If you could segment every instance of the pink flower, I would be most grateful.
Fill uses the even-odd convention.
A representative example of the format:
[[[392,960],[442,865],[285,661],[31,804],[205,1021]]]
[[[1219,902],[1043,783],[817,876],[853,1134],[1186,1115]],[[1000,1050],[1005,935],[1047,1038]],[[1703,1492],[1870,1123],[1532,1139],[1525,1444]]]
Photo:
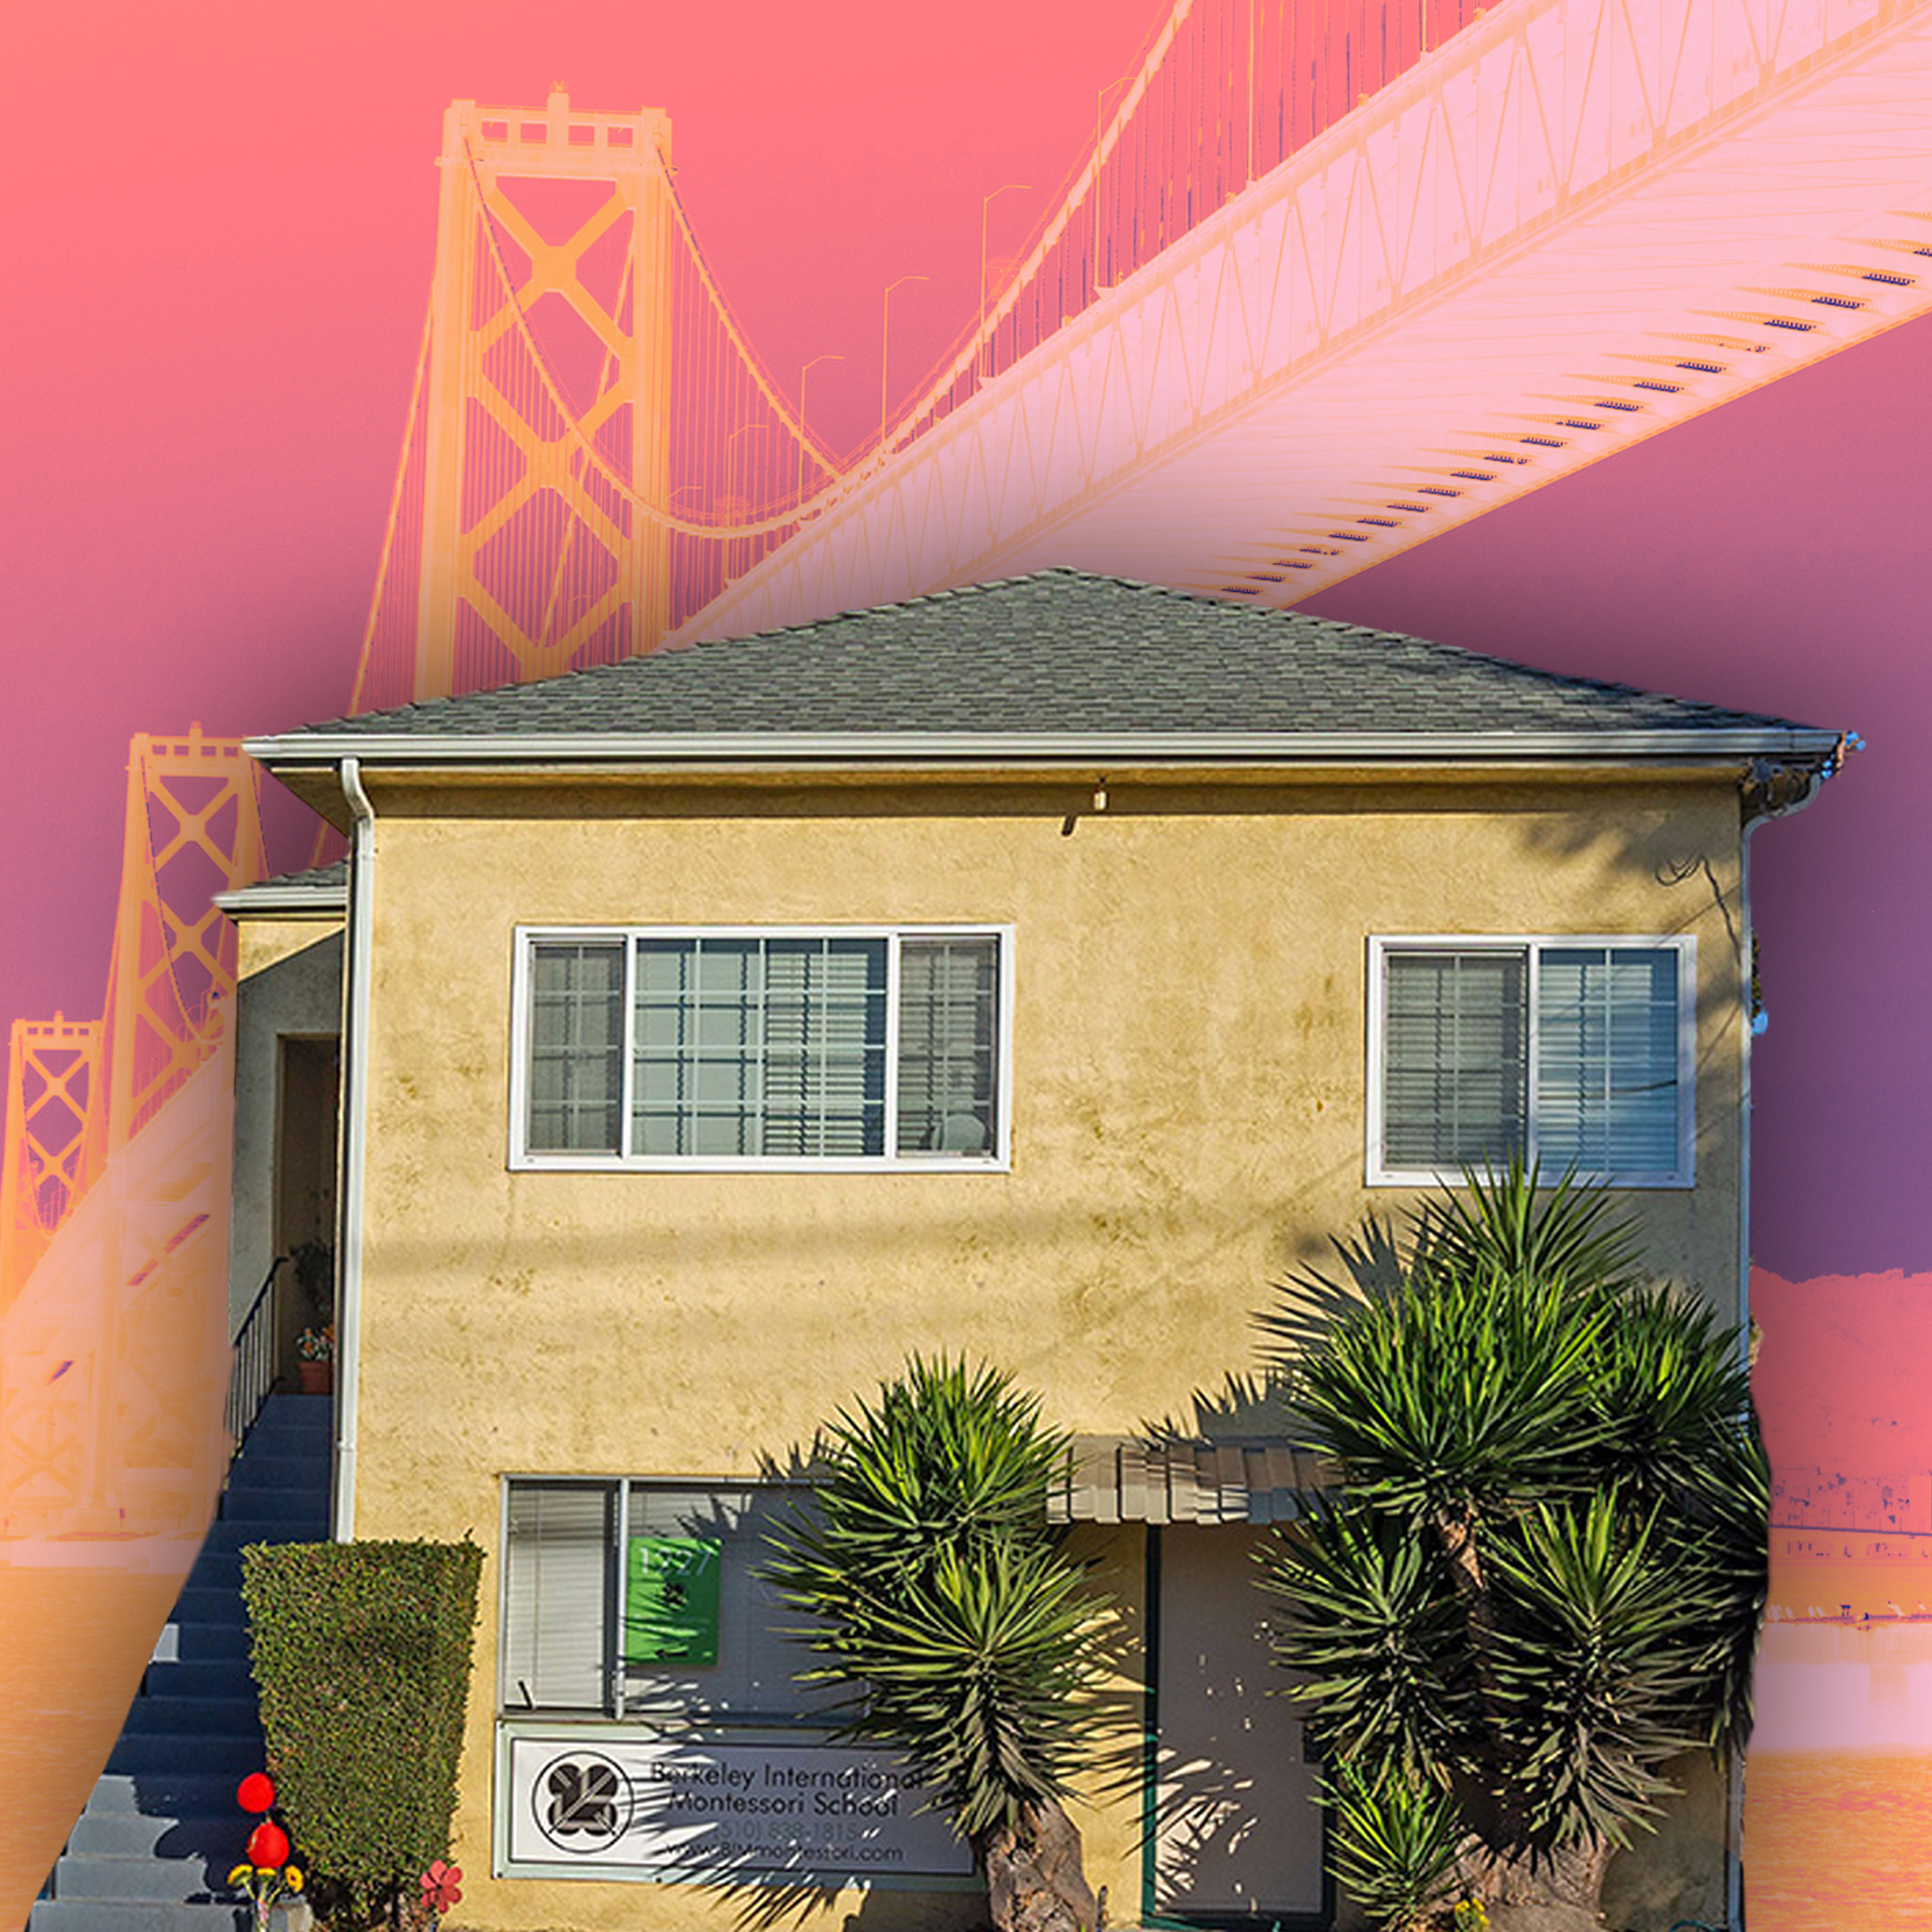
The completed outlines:
[[[462,1895],[459,1885],[462,1875],[461,1868],[438,1859],[420,1878],[424,1907],[440,1914],[448,1911],[461,1901]]]

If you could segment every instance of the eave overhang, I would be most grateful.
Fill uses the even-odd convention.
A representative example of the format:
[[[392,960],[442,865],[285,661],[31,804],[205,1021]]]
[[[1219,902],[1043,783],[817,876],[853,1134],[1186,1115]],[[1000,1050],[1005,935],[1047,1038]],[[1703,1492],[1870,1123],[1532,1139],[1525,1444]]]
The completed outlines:
[[[346,916],[348,895],[346,885],[294,886],[269,881],[215,895],[212,903],[230,917],[272,916],[341,918]]]
[[[1009,733],[872,732],[663,733],[449,735],[367,732],[298,732],[245,741],[246,752],[332,823],[345,822],[337,772],[352,757],[366,776],[611,778],[851,775],[1097,774],[1144,772],[1520,772],[1534,767],[1738,768],[1765,759],[1827,770],[1835,760],[1841,740],[1836,732],[1790,727],[1714,726],[1709,728],[1402,732],[1398,733],[1227,731]]]

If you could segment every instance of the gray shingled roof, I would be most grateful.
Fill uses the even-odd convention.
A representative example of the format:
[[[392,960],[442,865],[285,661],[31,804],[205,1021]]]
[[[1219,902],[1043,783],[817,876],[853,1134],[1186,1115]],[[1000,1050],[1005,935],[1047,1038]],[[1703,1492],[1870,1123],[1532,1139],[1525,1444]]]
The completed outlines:
[[[346,890],[348,879],[348,863],[345,858],[321,867],[276,875],[260,883],[267,886],[290,890],[329,891]]]
[[[1056,568],[749,638],[667,651],[545,680],[316,724],[273,740],[277,753],[298,755],[304,739],[538,737],[709,734],[1001,734],[1609,732],[1808,729],[1786,721],[1533,668],[1397,634],[1290,612],[1255,609],[1130,582]]]
[[[313,912],[347,902],[348,866],[346,859],[321,867],[274,876],[214,895],[214,904],[229,914],[279,912]]]

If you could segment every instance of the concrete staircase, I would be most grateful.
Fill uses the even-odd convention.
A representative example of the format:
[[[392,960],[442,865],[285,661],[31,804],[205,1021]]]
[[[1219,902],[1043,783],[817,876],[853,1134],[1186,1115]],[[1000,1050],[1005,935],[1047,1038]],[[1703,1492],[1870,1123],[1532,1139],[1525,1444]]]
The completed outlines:
[[[241,1548],[248,1543],[318,1541],[327,1537],[331,1403],[327,1397],[270,1396],[230,1473],[214,1523],[187,1577],[113,1751],[28,1921],[28,1932],[235,1932],[249,1922],[225,1878],[241,1857],[252,1821],[235,1803],[235,1787],[245,1774],[264,1768],[264,1751],[241,1591]]]

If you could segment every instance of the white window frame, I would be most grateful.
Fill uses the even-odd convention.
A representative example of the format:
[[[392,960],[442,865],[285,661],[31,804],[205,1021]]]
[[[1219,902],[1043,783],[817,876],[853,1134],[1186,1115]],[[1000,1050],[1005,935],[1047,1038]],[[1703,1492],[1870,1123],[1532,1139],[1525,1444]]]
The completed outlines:
[[[1525,1158],[1535,1160],[1538,1149],[1537,1091],[1541,955],[1545,950],[1603,948],[1626,951],[1672,951],[1678,954],[1677,1165],[1668,1173],[1642,1171],[1580,1172],[1579,1178],[1591,1183],[1635,1189],[1689,1189],[1695,1185],[1697,943],[1693,935],[1533,933],[1529,934],[1378,934],[1368,940],[1366,1185],[1417,1187],[1463,1183],[1463,1172],[1444,1169],[1394,1170],[1383,1164],[1384,1093],[1387,957],[1399,952],[1514,952],[1526,955]],[[1545,1183],[1554,1183],[1556,1174],[1542,1175]]]
[[[1014,927],[1009,923],[959,922],[910,924],[638,925],[518,925],[514,930],[510,1070],[508,1167],[513,1171],[616,1172],[1009,1173]],[[626,952],[620,1134],[628,1145],[632,1129],[632,1082],[635,1076],[635,995],[632,981],[635,943],[639,940],[878,939],[887,943],[884,1152],[876,1155],[755,1155],[608,1153],[590,1151],[534,1151],[527,1146],[531,961],[535,946],[544,943],[622,942]],[[987,1154],[896,1151],[901,940],[950,937],[997,940],[998,1000],[995,1029],[995,1139]]]

